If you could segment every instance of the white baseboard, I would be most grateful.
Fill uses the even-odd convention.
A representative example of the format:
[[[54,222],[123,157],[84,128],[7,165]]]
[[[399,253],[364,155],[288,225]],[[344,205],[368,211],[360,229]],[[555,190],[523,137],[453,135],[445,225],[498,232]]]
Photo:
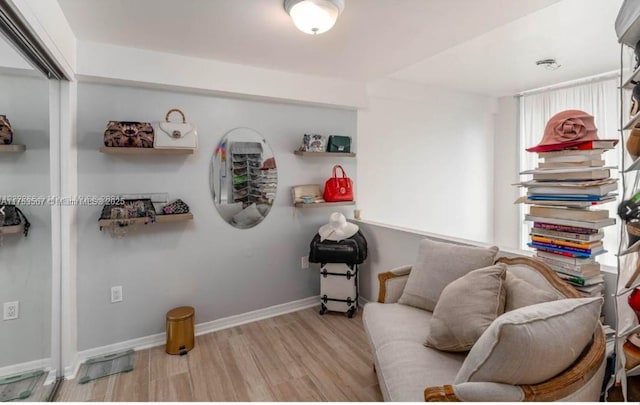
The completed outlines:
[[[300,300],[261,309],[238,315],[203,323],[196,325],[195,332],[196,335],[201,335],[236,326],[293,312],[312,307],[320,304],[320,298],[315,296]]]
[[[51,368],[51,358],[45,358],[22,363],[1,367],[0,368],[0,376],[9,376],[39,369],[43,369],[48,372]]]
[[[44,370],[48,374],[43,385],[48,385],[53,383],[56,379],[56,370],[51,368],[51,358],[45,358],[23,363],[8,366],[0,368],[0,377],[10,376],[40,369]]]
[[[261,320],[312,307],[320,304],[320,299],[317,295],[303,299],[273,306],[241,314],[215,320],[198,324],[195,327],[195,335],[201,335]],[[85,362],[89,358],[131,349],[138,350],[142,350],[157,346],[165,345],[166,341],[166,333],[161,333],[121,342],[105,346],[90,349],[78,352],[71,366],[65,368],[65,379],[74,379],[77,375],[81,364]]]

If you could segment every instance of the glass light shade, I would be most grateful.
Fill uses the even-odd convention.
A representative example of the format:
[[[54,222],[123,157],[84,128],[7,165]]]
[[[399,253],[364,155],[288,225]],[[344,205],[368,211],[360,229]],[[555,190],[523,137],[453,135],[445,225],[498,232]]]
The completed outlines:
[[[331,29],[334,25],[341,11],[337,5],[327,0],[303,0],[294,5],[290,8],[289,13],[294,23],[298,29],[308,34],[321,34]]]

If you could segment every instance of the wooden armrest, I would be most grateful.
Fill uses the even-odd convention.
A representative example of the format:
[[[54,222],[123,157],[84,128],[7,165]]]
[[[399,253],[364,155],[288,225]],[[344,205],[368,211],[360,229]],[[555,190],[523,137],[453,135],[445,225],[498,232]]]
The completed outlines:
[[[412,269],[412,265],[404,265],[393,269],[387,272],[381,273],[378,274],[379,285],[379,289],[378,302],[384,303],[387,291],[387,282],[392,279],[403,277],[407,277]]]
[[[455,394],[452,385],[445,385],[443,386],[439,386],[429,387],[425,389],[424,393],[424,397],[426,402],[461,402],[459,398]]]

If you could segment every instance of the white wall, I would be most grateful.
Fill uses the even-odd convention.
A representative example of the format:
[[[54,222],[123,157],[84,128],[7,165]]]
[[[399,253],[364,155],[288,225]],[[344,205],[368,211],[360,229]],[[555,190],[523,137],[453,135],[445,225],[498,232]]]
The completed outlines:
[[[493,119],[494,99],[455,91],[434,88],[396,81],[385,81],[370,87],[370,108],[358,112],[359,149],[358,168],[360,181],[357,188],[359,206],[365,219],[479,241],[493,241],[493,201],[494,123]]]
[[[498,100],[498,109],[495,115],[494,164],[494,244],[506,248],[519,249],[520,227],[522,220],[520,212],[520,205],[512,203],[519,197],[519,188],[512,185],[520,181],[518,162],[519,151],[518,130],[518,105],[516,97],[503,97]]]
[[[31,229],[27,238],[21,235],[0,235],[0,304],[10,301],[19,301],[20,319],[0,322],[0,368],[50,357],[51,303],[51,215],[49,205],[39,206],[22,206],[21,208],[31,223]],[[14,131],[14,144],[26,144],[27,150],[23,153],[0,153],[0,197],[16,195],[47,196],[49,191],[49,83],[42,78],[0,75],[0,113],[8,116]]]
[[[82,41],[78,43],[78,67],[76,71],[78,77],[110,82],[117,80],[132,85],[206,92],[235,97],[239,96],[292,102],[299,102],[353,108],[365,107],[367,102],[366,85],[362,82],[352,81],[287,72],[217,61],[147,50]],[[128,61],[123,63],[114,63],[114,61]]]
[[[80,83],[78,98],[78,191],[80,195],[100,195],[116,193],[167,192],[189,204],[195,217],[192,223],[156,225],[133,231],[123,239],[113,239],[105,232],[99,232],[97,222],[102,207],[78,207],[78,273],[77,277],[78,349],[83,350],[163,332],[165,312],[178,305],[193,305],[196,310],[196,322],[201,323],[320,294],[318,269],[300,270],[300,258],[308,254],[309,242],[333,210],[326,208],[297,210],[292,207],[290,189],[295,184],[324,183],[334,163],[340,163],[357,182],[355,159],[304,159],[293,154],[305,132],[352,135],[356,151],[356,115],[353,111],[252,101],[96,84]],[[265,220],[250,230],[236,230],[220,218],[210,196],[209,185],[209,163],[217,143],[226,132],[238,126],[248,126],[262,133],[274,151],[279,173],[277,197],[273,208]],[[188,120],[197,124],[200,144],[197,153],[191,156],[121,157],[98,153],[108,120],[162,120],[168,108],[182,108]],[[116,285],[123,285],[124,302],[110,305],[109,288]],[[348,217],[351,210],[342,210]]]

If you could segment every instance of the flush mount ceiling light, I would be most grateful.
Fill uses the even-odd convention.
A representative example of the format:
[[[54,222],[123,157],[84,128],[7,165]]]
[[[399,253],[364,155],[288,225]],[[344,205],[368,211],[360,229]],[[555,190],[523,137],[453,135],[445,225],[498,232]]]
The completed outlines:
[[[344,8],[344,0],[284,0],[284,8],[291,17],[296,27],[300,30],[308,34],[321,34],[331,29]]]
[[[552,70],[550,71],[556,70],[562,66],[562,65],[558,64],[556,60],[552,58],[548,58],[550,59],[544,59],[536,61],[536,66],[541,66],[548,70]]]

